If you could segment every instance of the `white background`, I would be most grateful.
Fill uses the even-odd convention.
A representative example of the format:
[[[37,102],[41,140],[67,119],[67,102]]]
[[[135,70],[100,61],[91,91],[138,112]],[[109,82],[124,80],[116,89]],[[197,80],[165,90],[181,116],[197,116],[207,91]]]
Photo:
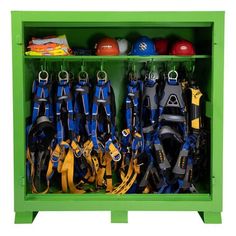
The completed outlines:
[[[236,143],[235,113],[236,105],[235,100],[236,86],[235,67],[236,63],[235,59],[236,51],[236,8],[233,4],[234,0],[157,0],[153,1],[149,0],[118,0],[114,1],[96,0],[76,0],[68,0],[64,1],[58,0],[42,0],[38,1],[34,0],[1,0],[0,3],[0,235],[13,233],[19,236],[34,235],[62,234],[93,235],[119,235],[123,234],[144,235],[159,235],[163,234],[168,235],[225,235],[231,231],[231,235],[236,235],[235,224],[236,224],[235,215],[236,187],[235,183],[236,179],[235,171],[236,159],[235,151]],[[225,94],[224,98],[225,102],[224,107],[224,207],[222,215],[223,221],[223,225],[204,225],[196,212],[129,212],[129,224],[110,224],[110,212],[40,212],[32,225],[14,225],[13,190],[13,160],[12,93],[12,73],[11,50],[11,21],[10,10],[53,10],[100,11],[104,10],[111,11],[157,11],[214,10],[226,11],[225,38],[225,84],[224,88]]]

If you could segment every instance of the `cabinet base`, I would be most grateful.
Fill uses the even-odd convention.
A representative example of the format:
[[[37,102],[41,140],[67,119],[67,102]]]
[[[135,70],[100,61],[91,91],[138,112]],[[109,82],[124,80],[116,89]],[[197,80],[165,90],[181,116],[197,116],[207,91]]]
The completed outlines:
[[[128,211],[111,211],[111,223],[128,223]]]
[[[33,222],[38,212],[16,212],[15,215],[15,224],[29,224]]]
[[[221,224],[222,222],[221,216],[221,212],[198,212],[200,216],[204,223],[209,224]]]
[[[221,224],[222,222],[221,216],[221,212],[198,212],[200,216],[204,223],[209,224]],[[34,220],[38,212],[16,212],[15,215],[15,224],[27,224],[33,223]],[[128,211],[111,211],[111,223],[128,223]]]

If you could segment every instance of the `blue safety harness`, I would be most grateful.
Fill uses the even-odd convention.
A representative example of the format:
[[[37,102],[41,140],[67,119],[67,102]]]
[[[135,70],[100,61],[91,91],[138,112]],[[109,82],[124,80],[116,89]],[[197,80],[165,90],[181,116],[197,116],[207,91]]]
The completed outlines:
[[[53,116],[52,105],[50,99],[50,89],[51,85],[49,81],[48,74],[46,71],[40,71],[39,74],[38,79],[34,81],[32,88],[33,98],[34,103],[33,104],[32,120],[32,124],[34,123],[39,115],[43,115],[47,117],[51,120],[53,120]],[[41,78],[41,74],[43,73],[46,73],[47,77],[45,79]]]
[[[75,130],[76,136],[86,136],[86,137],[90,136],[91,132],[90,121],[90,105],[89,92],[91,88],[91,86],[87,81],[83,80],[79,80],[75,88],[75,102],[74,106],[75,120]]]
[[[98,143],[98,139],[104,139],[100,141],[104,142],[106,142],[110,137],[112,141],[115,141],[116,136],[115,135],[115,129],[114,122],[113,118],[114,114],[112,114],[111,103],[112,90],[111,86],[110,81],[103,82],[105,81],[102,80],[98,80],[95,89],[92,106],[92,115],[91,130],[92,140],[94,147],[96,151],[99,147]],[[101,111],[100,108],[105,108]]]
[[[74,130],[74,125],[73,116],[74,112],[73,111],[73,107],[71,91],[71,87],[69,81],[69,76],[65,79],[60,79],[60,76],[57,88],[56,112],[57,122],[57,142],[60,143],[64,140],[68,139],[68,138],[72,140],[72,138]]]

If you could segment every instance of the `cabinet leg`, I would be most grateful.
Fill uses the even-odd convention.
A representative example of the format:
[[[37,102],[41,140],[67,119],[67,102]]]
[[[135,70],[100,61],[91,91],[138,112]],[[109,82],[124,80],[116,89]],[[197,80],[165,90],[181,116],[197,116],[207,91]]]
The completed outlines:
[[[128,223],[128,211],[111,211],[111,223]]]
[[[222,223],[221,216],[221,212],[198,212],[204,223],[209,224],[220,224]]]
[[[38,212],[15,212],[15,224],[27,224],[27,223],[29,224],[33,222]]]

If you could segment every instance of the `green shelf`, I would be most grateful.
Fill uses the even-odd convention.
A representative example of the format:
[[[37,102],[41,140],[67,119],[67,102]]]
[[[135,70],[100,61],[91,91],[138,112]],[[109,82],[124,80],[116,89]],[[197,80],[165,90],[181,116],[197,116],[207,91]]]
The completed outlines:
[[[140,62],[145,61],[177,61],[175,62],[182,61],[189,61],[199,59],[208,59],[212,57],[209,55],[204,55],[184,56],[163,55],[151,56],[136,56],[126,55],[124,56],[24,56],[25,60],[33,60],[54,61],[103,61],[136,61]]]

